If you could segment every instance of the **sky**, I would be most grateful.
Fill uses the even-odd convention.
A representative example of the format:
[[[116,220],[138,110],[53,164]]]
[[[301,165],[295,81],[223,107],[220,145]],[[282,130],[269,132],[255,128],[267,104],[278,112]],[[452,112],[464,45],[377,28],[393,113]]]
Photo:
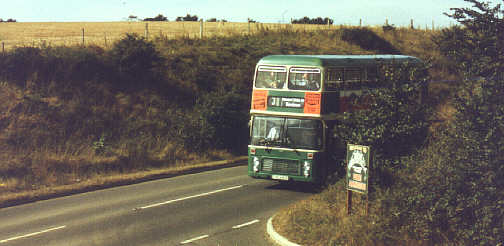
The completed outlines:
[[[160,14],[167,17],[169,21],[174,21],[178,16],[195,15],[206,20],[211,18],[224,19],[230,22],[246,22],[248,18],[264,23],[289,23],[291,19],[326,17],[334,20],[334,24],[358,25],[362,18],[363,25],[383,25],[387,18],[389,23],[398,26],[408,26],[413,18],[415,26],[425,27],[433,24],[437,27],[446,27],[457,23],[442,13],[452,13],[449,8],[458,7],[471,7],[462,0],[267,0],[147,0],[0,0],[0,18],[6,20],[11,18],[21,22],[89,22],[112,21],[125,21],[131,14],[141,19],[149,17],[154,17]]]

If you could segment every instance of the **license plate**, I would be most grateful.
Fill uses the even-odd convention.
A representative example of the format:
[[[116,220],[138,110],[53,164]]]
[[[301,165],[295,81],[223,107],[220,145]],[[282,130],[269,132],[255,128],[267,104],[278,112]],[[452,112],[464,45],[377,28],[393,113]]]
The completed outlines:
[[[289,177],[284,175],[272,175],[272,177],[271,175],[272,179],[276,180],[280,180],[287,181],[289,180]]]

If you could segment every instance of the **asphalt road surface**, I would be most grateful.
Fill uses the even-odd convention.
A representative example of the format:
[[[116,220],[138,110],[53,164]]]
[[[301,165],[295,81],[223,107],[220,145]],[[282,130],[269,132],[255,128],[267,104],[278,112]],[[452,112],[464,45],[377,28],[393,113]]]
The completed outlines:
[[[0,246],[7,245],[192,245],[232,246],[237,245],[274,245],[269,239],[266,233],[266,221],[281,208],[293,202],[307,197],[314,193],[313,187],[306,185],[290,185],[280,184],[274,181],[252,179],[246,175],[246,166],[234,167],[164,179],[70,196],[7,208],[0,209]]]

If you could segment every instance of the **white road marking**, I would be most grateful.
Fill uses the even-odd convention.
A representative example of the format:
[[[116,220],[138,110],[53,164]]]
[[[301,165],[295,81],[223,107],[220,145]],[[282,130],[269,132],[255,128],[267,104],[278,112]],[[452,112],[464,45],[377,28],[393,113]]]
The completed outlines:
[[[1,239],[0,244],[19,239],[24,238],[30,237],[45,233],[52,231],[53,231],[65,228],[67,226],[58,226],[60,227],[56,227],[44,230],[37,232],[32,233],[20,236],[14,237],[8,239],[2,240]]]
[[[206,196],[220,192],[236,189],[243,187],[243,185],[238,185],[240,186],[235,186],[223,189],[221,189],[213,191],[200,194],[186,197],[176,199],[163,202],[149,205],[138,208],[132,209],[134,210],[145,209],[155,207],[172,203],[185,200],[199,197]]]
[[[192,239],[191,239],[181,242],[181,244],[185,244],[192,243],[192,242],[206,238],[210,237],[208,236],[210,235],[201,235],[203,236],[196,237]]]
[[[251,221],[243,224],[234,226],[231,228],[236,229],[237,229],[247,226],[254,224],[260,221],[257,219],[252,221]]]

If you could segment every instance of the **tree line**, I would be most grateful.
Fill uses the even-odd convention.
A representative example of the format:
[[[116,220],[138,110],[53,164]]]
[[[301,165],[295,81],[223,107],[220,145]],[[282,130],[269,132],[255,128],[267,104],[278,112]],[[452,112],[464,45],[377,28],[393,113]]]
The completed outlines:
[[[315,18],[310,18],[306,16],[304,17],[299,19],[295,19],[291,20],[292,25],[293,24],[332,24],[334,23],[333,19],[331,19],[327,17],[323,18],[319,17]],[[174,20],[178,22],[183,21],[198,21],[201,19],[196,15],[192,15],[188,14],[185,16],[179,16]],[[167,17],[166,17],[161,14],[159,14],[155,17],[149,17],[142,20],[144,21],[169,21]],[[227,20],[223,19],[219,20],[216,18],[211,18],[206,21],[209,22],[227,22]],[[130,15],[128,18],[130,20],[138,20],[137,16]],[[250,22],[255,23],[258,21],[248,18],[247,21]]]
[[[0,22],[18,22],[14,19],[10,18],[6,20],[4,20],[1,18],[0,17]]]

